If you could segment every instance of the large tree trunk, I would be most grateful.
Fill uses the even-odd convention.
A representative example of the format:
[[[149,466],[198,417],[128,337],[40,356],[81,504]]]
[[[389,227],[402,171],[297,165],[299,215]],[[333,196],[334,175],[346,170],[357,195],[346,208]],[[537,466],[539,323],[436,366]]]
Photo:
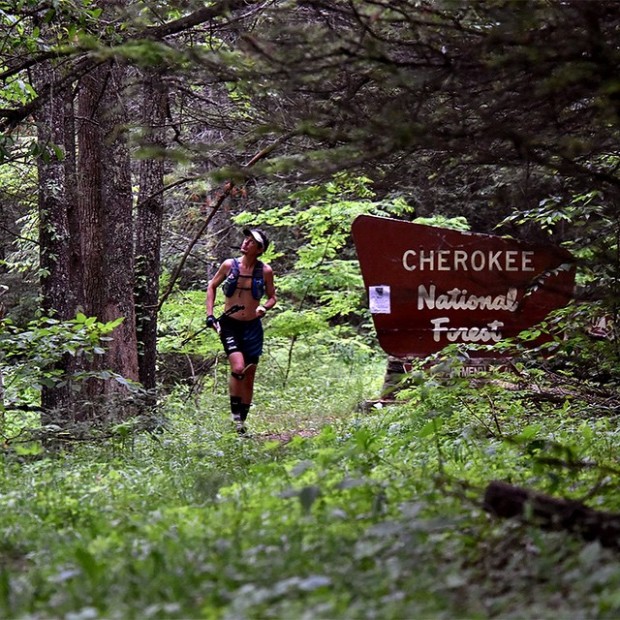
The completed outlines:
[[[101,190],[102,185],[101,152],[100,148],[103,138],[101,126],[100,113],[101,100],[108,68],[103,65],[81,79],[78,102],[78,111],[79,123],[77,127],[77,138],[78,154],[77,165],[78,197],[76,214],[80,231],[80,261],[82,274],[84,313],[89,316],[95,316],[102,306],[104,285],[102,224],[103,210]]]
[[[137,334],[135,329],[132,192],[129,152],[126,137],[127,117],[123,103],[125,69],[114,64],[99,67],[81,80],[78,98],[78,124],[74,123],[73,100],[68,90],[50,98],[37,115],[40,143],[49,147],[65,147],[64,160],[54,156],[39,159],[39,200],[43,311],[60,319],[72,319],[79,309],[105,323],[123,317],[123,322],[113,333],[105,354],[92,360],[80,359],[80,369],[94,374],[79,391],[71,390],[69,385],[44,388],[42,396],[43,421],[68,425],[74,422],[89,422],[122,418],[133,413],[133,408],[116,406],[115,399],[128,396],[125,382],[96,375],[105,369],[115,376],[138,382]],[[63,372],[70,375],[76,368],[76,362],[68,358],[61,363]]]
[[[80,234],[80,252],[85,314],[107,322],[123,316],[124,321],[113,333],[105,355],[92,364],[88,370],[96,372],[105,369],[130,380],[138,381],[137,347],[134,304],[132,199],[129,155],[125,137],[126,120],[122,99],[122,90],[124,83],[124,69],[109,64],[101,66],[83,79],[80,86],[78,141],[78,186],[77,217]],[[116,380],[92,378],[83,396],[90,407],[83,407],[75,421],[92,420],[104,417],[103,396],[126,392],[126,388]],[[106,414],[117,418],[132,413],[129,408],[112,407]]]
[[[140,166],[140,189],[138,197],[136,239],[136,322],[139,341],[139,376],[141,384],[147,391],[147,401],[149,405],[156,405],[157,317],[158,309],[161,239],[164,200],[163,196],[165,164],[164,156],[165,142],[165,127],[167,104],[167,92],[159,74],[153,72],[145,73],[143,107],[144,147],[151,156],[142,160]]]
[[[72,101],[65,90],[51,96],[37,112],[36,117],[38,140],[45,154],[38,159],[38,201],[42,307],[44,314],[64,321],[74,316],[74,301],[71,294],[70,271],[70,235],[68,215],[66,165],[65,116]],[[72,398],[70,385],[65,383],[61,386],[44,386],[41,393],[42,424],[57,423],[67,414]],[[52,78],[55,69],[50,65],[39,68],[36,78],[43,82]],[[71,358],[67,353],[58,364],[56,370],[60,370],[65,375],[71,371]]]
[[[78,190],[76,216],[78,229],[80,230],[79,251],[83,293],[83,312],[88,316],[100,317],[99,313],[103,303],[104,273],[103,268],[102,209],[103,209],[101,192],[102,178],[100,145],[102,141],[102,132],[99,115],[102,93],[108,68],[101,66],[80,80],[78,100],[77,151],[77,172]],[[79,393],[79,397],[85,403],[94,403],[103,391],[103,381],[91,378]],[[76,413],[75,422],[83,422],[96,418],[95,406],[84,406]],[[86,369],[94,372],[102,370],[101,358],[97,357]]]
[[[134,279],[134,257],[133,202],[131,174],[131,163],[126,134],[128,121],[124,90],[126,83],[126,68],[113,64],[110,68],[102,100],[101,121],[104,130],[101,152],[103,174],[101,191],[103,219],[101,225],[103,236],[104,281],[103,304],[97,314],[105,323],[123,317],[123,321],[113,334],[113,339],[108,345],[104,359],[104,366],[127,379],[138,383],[138,350],[135,320]],[[109,394],[125,392],[126,388],[116,381],[107,381],[104,385],[104,393]]]

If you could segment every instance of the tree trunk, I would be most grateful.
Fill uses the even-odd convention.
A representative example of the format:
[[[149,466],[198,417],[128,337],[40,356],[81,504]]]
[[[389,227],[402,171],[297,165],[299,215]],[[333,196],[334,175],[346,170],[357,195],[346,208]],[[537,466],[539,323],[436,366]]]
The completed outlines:
[[[2,370],[2,366],[0,366],[0,427],[4,428],[5,419],[4,418],[5,407],[4,400],[4,379]],[[3,302],[2,297],[9,288],[0,284],[0,332],[2,329],[2,324],[4,320],[5,310]]]
[[[77,127],[77,172],[78,190],[76,216],[78,228],[80,232],[79,249],[81,280],[80,285],[83,290],[83,311],[86,315],[101,318],[99,313],[103,303],[104,271],[103,273],[102,204],[101,188],[102,182],[101,157],[100,147],[102,140],[102,133],[99,116],[99,108],[107,71],[107,67],[101,66],[80,80],[78,100],[78,111],[79,123]],[[103,381],[91,377],[79,394],[84,403],[94,403],[103,391]],[[75,422],[89,421],[96,417],[94,406],[84,406],[76,413]],[[86,370],[95,371],[102,370],[102,360],[98,356]]]
[[[79,253],[82,275],[84,313],[89,316],[95,316],[103,304],[103,247],[102,228],[103,210],[101,189],[102,183],[102,167],[100,146],[103,139],[99,108],[108,70],[107,66],[101,66],[81,79],[78,102],[78,110],[79,124],[77,128],[77,144],[78,148],[77,169],[78,190],[77,213],[78,227],[81,232]]]
[[[138,381],[138,372],[134,301],[132,195],[129,154],[125,137],[126,116],[122,98],[125,70],[110,63],[99,67],[81,81],[79,98],[78,157],[77,165],[78,177],[77,223],[79,234],[84,313],[106,323],[122,316],[125,320],[113,333],[105,354],[91,364],[89,370],[96,372],[106,369],[126,379]],[[104,417],[121,418],[131,414],[131,409],[112,406],[108,412],[104,411],[104,397],[118,394],[125,395],[127,388],[118,381],[93,377],[83,395],[89,406],[84,406],[75,421],[95,420]]]
[[[37,114],[38,138],[47,155],[38,161],[42,306],[44,313],[62,320],[72,319],[79,309],[105,323],[124,316],[124,322],[116,329],[104,355],[91,360],[76,360],[67,355],[58,366],[67,377],[77,370],[96,373],[105,369],[130,380],[138,381],[133,291],[133,245],[132,200],[129,154],[124,133],[126,121],[120,93],[124,78],[124,70],[109,64],[99,68],[81,80],[78,100],[79,126],[74,123],[73,98],[69,90],[53,95]],[[76,422],[93,421],[104,416],[103,397],[127,391],[124,384],[115,380],[92,378],[78,391],[72,390],[69,381],[62,386],[44,387],[42,393],[42,422],[66,425]],[[53,68],[48,67],[40,79],[52,82]],[[64,148],[64,158],[58,158],[56,149]],[[130,409],[122,408],[123,413],[130,413]],[[121,409],[114,409],[115,418]]]
[[[149,71],[145,76],[143,94],[143,105],[144,147],[151,155],[140,162],[140,189],[138,197],[136,238],[136,323],[139,342],[139,376],[141,384],[147,391],[147,404],[152,406],[156,404],[157,320],[158,311],[159,281],[161,262],[161,243],[165,162],[164,156],[165,142],[165,127],[167,104],[167,92],[159,74]]]
[[[71,294],[70,271],[70,237],[67,196],[65,189],[67,185],[65,158],[58,155],[60,151],[66,151],[65,138],[65,115],[71,102],[67,92],[63,91],[52,95],[36,113],[38,142],[45,153],[38,158],[38,199],[42,310],[46,316],[53,316],[60,320],[70,319],[74,314],[74,301]],[[41,396],[42,424],[58,423],[65,417],[72,398],[70,387],[66,382],[62,387],[43,386]],[[52,81],[55,71],[50,64],[39,68],[35,79],[41,82]],[[55,368],[65,374],[70,373],[72,362],[67,353]]]
[[[101,222],[103,257],[104,284],[102,305],[97,314],[103,322],[109,322],[123,316],[124,320],[114,332],[112,341],[108,344],[104,358],[104,367],[134,382],[139,382],[134,291],[135,286],[134,261],[133,200],[131,173],[131,163],[126,134],[128,122],[124,89],[126,82],[126,68],[112,63],[109,71],[102,99],[101,124],[104,131],[101,145],[102,175],[101,197],[103,218]],[[124,393],[127,389],[116,381],[107,381],[104,385],[104,394]]]
[[[380,399],[388,401],[391,400],[395,400],[397,393],[403,388],[403,381],[407,375],[404,367],[405,359],[395,357],[390,355],[387,359],[383,385],[380,394]]]

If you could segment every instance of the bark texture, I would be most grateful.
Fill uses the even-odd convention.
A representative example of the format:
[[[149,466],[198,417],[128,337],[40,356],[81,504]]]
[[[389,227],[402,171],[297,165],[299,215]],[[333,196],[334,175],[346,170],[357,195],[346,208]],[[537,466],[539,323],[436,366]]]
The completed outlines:
[[[147,72],[144,77],[143,96],[143,116],[144,138],[143,146],[151,156],[140,162],[140,190],[138,198],[136,235],[136,323],[139,342],[139,379],[144,388],[148,391],[150,404],[155,404],[157,348],[157,323],[159,288],[159,280],[161,268],[161,240],[164,209],[165,133],[167,102],[167,93],[160,75],[156,72]]]
[[[39,182],[38,203],[42,309],[45,314],[60,320],[73,318],[75,311],[75,299],[71,293],[70,268],[71,242],[67,188],[67,168],[65,164],[66,142],[66,129],[65,120],[67,112],[71,112],[71,100],[68,91],[59,91],[52,94],[35,116],[38,140],[42,152],[38,159],[38,176]],[[43,386],[41,396],[42,420],[44,424],[57,423],[66,415],[72,400],[70,385],[67,383],[59,387]],[[34,80],[43,83],[53,77],[55,71],[51,63],[37,68]],[[73,369],[73,361],[68,353],[53,368],[67,376]]]

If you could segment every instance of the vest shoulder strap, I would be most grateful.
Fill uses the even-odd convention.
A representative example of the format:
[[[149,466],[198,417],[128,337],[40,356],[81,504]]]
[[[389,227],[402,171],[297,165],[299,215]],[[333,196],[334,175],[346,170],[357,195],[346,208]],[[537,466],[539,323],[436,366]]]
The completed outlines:
[[[263,269],[264,265],[262,261],[257,260],[254,266],[251,278],[263,278]],[[240,273],[240,266],[238,258],[233,258],[233,264],[231,268],[231,272],[234,276],[238,276]],[[242,276],[245,277],[251,277],[249,276]]]

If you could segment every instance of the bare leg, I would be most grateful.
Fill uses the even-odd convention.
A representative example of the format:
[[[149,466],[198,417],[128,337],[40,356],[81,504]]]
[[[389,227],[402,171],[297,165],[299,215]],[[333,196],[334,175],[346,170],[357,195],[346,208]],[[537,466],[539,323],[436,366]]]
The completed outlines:
[[[242,401],[244,404],[251,405],[253,397],[254,382],[257,368],[256,364],[252,364],[245,367],[244,378],[241,383],[242,392],[241,395]]]
[[[243,397],[243,385],[244,379],[241,378],[244,374],[245,363],[243,354],[240,352],[234,352],[229,355],[229,362],[231,374],[229,378],[229,392],[231,397],[236,396]]]

